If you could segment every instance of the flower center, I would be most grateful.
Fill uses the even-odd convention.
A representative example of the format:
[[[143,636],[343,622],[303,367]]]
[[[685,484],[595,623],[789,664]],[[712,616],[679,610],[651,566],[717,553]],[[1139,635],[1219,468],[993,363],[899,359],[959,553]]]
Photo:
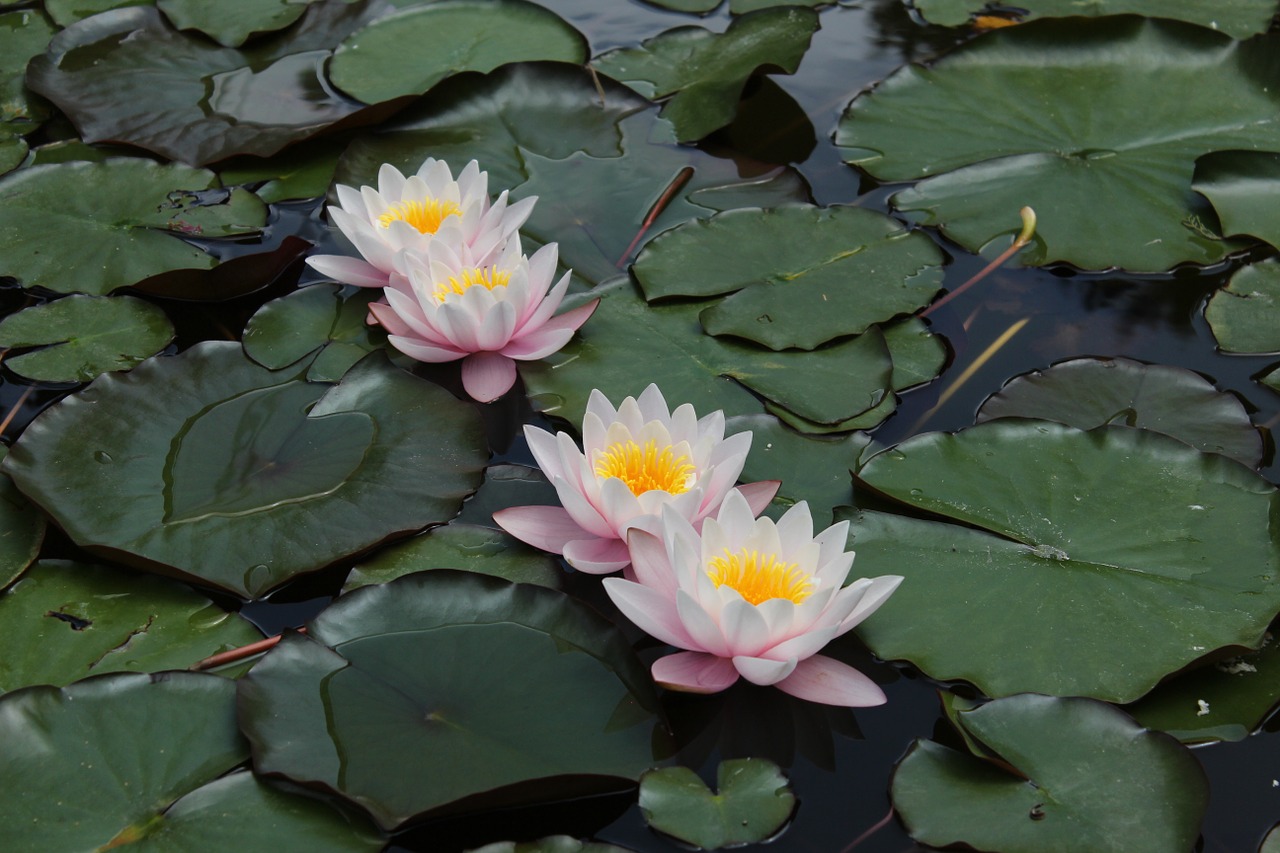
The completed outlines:
[[[695,472],[695,467],[686,455],[676,455],[673,447],[669,445],[659,450],[655,440],[650,440],[642,447],[633,441],[615,442],[602,452],[596,461],[595,472],[599,478],[615,477],[621,479],[636,497],[650,490],[662,490],[674,495],[686,493]]]
[[[499,270],[495,265],[487,268],[477,268],[465,269],[443,282],[438,282],[435,293],[437,302],[444,302],[450,295],[461,295],[473,286],[481,286],[491,291],[496,287],[504,287],[508,285],[511,278],[511,272],[504,270]]]
[[[798,604],[805,600],[815,589],[809,575],[799,570],[798,564],[782,562],[776,554],[763,554],[743,549],[737,554],[731,553],[726,549],[723,557],[714,557],[708,561],[707,570],[708,576],[717,587],[727,585],[739,592],[747,602],[756,605],[773,598],[784,598]]]
[[[377,219],[382,228],[388,228],[393,221],[404,221],[423,234],[434,234],[439,228],[444,219],[451,215],[461,214],[461,207],[455,202],[433,198],[423,201],[403,201],[391,206]]]

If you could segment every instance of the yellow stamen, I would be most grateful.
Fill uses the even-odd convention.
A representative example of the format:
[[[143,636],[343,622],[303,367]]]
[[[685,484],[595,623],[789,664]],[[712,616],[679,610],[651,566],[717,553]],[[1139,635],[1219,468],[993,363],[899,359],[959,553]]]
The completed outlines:
[[[450,295],[461,295],[473,286],[481,286],[491,291],[496,287],[504,287],[508,285],[511,278],[511,272],[504,270],[499,270],[495,265],[487,268],[475,268],[462,270],[457,275],[449,277],[447,281],[437,283],[435,294],[437,302],[444,302]]]
[[[635,441],[616,442],[600,453],[595,465],[595,472],[599,478],[620,478],[636,496],[651,490],[662,490],[674,495],[681,494],[688,490],[695,468],[686,455],[676,455],[673,447],[669,445],[659,450],[655,440],[649,440],[642,449]]]
[[[743,549],[735,555],[726,549],[723,557],[714,557],[709,561],[707,569],[708,576],[717,587],[727,585],[739,592],[746,601],[755,605],[774,598],[783,598],[799,604],[813,593],[814,585],[809,575],[799,570],[798,564],[782,562],[776,554],[763,554]]]
[[[391,206],[378,219],[380,226],[387,229],[393,221],[404,221],[423,234],[434,234],[448,216],[461,214],[461,208],[456,202],[431,198],[424,201],[414,200],[401,202]]]

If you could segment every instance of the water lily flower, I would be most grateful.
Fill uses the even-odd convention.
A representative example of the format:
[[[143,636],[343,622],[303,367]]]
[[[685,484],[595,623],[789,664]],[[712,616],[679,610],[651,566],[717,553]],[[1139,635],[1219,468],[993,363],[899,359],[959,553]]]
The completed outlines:
[[[602,582],[608,595],[626,617],[655,638],[684,650],[658,659],[651,669],[656,682],[671,689],[702,694],[725,690],[741,677],[759,685],[773,685],[792,695],[819,703],[855,707],[883,704],[886,696],[874,682],[852,667],[816,652],[873,613],[903,581],[901,576],[864,577],[844,586],[855,556],[845,550],[848,522],[837,523],[815,536],[807,503],[797,503],[777,521],[756,517],[745,498],[733,492],[724,501],[716,517],[707,519],[700,533],[679,513],[664,510],[659,534],[635,528],[628,535],[635,581],[609,577]]]
[[[405,354],[422,362],[445,362],[462,359],[462,382],[469,396],[481,402],[490,402],[509,391],[516,379],[515,360],[538,360],[562,348],[596,308],[598,299],[555,317],[570,282],[567,271],[552,288],[559,247],[551,242],[529,257],[522,255],[519,238],[515,233],[496,257],[442,241],[431,242],[424,254],[401,252],[396,258],[397,267],[383,292],[385,302],[370,304],[370,313],[389,333],[389,343]]]
[[[449,166],[443,161],[428,157],[416,173],[408,178],[388,163],[379,170],[377,189],[365,185],[359,189],[339,184],[336,189],[340,204],[327,208],[331,220],[353,244],[363,259],[339,255],[310,256],[306,261],[320,273],[341,282],[364,287],[385,287],[394,268],[396,255],[403,250],[423,252],[437,240],[469,248],[485,267],[513,233],[521,227],[531,213],[536,196],[509,204],[507,190],[490,204],[487,172],[480,171],[477,161],[470,161],[454,181]]]
[[[579,451],[573,439],[564,432],[553,434],[534,427],[524,428],[528,444],[541,469],[556,490],[563,506],[532,506],[508,508],[493,514],[496,522],[515,537],[544,550],[563,555],[571,567],[588,573],[605,574],[623,569],[631,562],[626,540],[627,532],[636,526],[657,531],[660,513],[666,508],[696,527],[719,508],[741,473],[752,440],[750,431],[726,437],[724,413],[718,410],[699,420],[691,404],[684,404],[671,411],[657,386],[650,384],[638,398],[627,397],[616,410],[598,389],[591,392],[583,424],[583,450]],[[777,492],[778,481],[767,481],[739,487],[755,513],[761,512]]]

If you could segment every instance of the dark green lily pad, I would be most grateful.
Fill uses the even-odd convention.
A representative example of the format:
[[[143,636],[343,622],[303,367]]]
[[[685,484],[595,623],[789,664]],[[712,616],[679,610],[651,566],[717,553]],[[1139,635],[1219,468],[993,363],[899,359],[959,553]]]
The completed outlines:
[[[1210,382],[1191,370],[1165,365],[1150,365],[1124,358],[1080,358],[1057,363],[1050,368],[1016,377],[984,402],[975,417],[978,423],[997,418],[1018,417],[1051,420],[1087,430],[1107,423],[1152,430],[1170,435],[1206,452],[1222,454],[1255,468],[1262,458],[1262,440],[1239,399],[1216,389]]]
[[[133,575],[96,565],[60,560],[42,560],[31,567],[0,599],[0,692],[34,684],[64,685],[87,676],[119,671],[152,672],[167,669],[184,669],[207,656],[258,641],[263,637],[248,621],[217,606],[189,588],[165,579]]]
[[[835,4],[836,0],[730,0],[729,8],[731,13],[735,15],[744,14],[762,9],[783,6],[797,6],[813,8]]]
[[[48,116],[48,105],[28,91],[24,84],[24,73],[29,59],[43,53],[56,31],[45,16],[34,8],[0,14],[0,141],[11,135],[20,136],[33,130]]]
[[[705,14],[718,7],[723,0],[640,0],[648,5],[679,12],[685,12],[697,14]]]
[[[0,820],[5,826],[6,843],[16,850],[100,850],[122,847],[167,853],[242,845],[247,849],[372,853],[386,843],[359,817],[343,814],[317,801],[276,791],[246,772],[223,776],[247,757],[247,746],[236,727],[233,682],[212,675],[173,672],[156,675],[114,674],[86,680],[64,688],[38,686],[0,696],[0,734],[7,746],[0,756]]]
[[[211,255],[177,238],[181,235],[212,237],[251,234],[265,225],[266,207],[252,194],[240,189],[221,190],[213,173],[176,164],[163,165],[141,158],[116,158],[100,163],[78,162],[26,168],[0,179],[0,275],[10,275],[26,286],[40,286],[60,292],[80,292],[101,295],[171,270],[211,270],[218,261]],[[57,234],[59,251],[47,251],[48,236]]]
[[[1020,264],[1037,265],[1063,261],[1085,269],[1165,270],[1184,262],[1211,264],[1243,245],[1215,237],[1213,211],[1190,187],[1196,159],[1209,151],[1240,148],[1280,150],[1280,124],[1274,121],[1280,84],[1280,52],[1272,39],[1237,42],[1210,30],[1166,20],[1113,17],[1035,22],[999,30],[969,42],[927,68],[907,65],[849,105],[835,137],[845,159],[884,181],[928,179],[893,196],[892,204],[975,252],[1012,230],[1013,214],[1026,204],[1038,211],[1036,240],[1018,255]]]
[[[551,590],[463,572],[428,571],[345,594],[308,626],[308,635],[288,635],[240,681],[241,724],[253,745],[255,770],[333,790],[363,805],[383,827],[394,828],[421,815],[542,801],[601,788],[601,777],[636,778],[653,760],[651,747],[656,699],[651,680],[619,631],[589,608]]]
[[[1280,822],[1270,829],[1260,845],[1258,853],[1280,853]]]
[[[530,842],[496,842],[466,851],[466,853],[630,853],[627,849],[600,842],[580,841],[571,837],[562,835],[551,836]]]
[[[992,697],[1024,692],[1089,696],[1120,702],[1134,701],[1167,675],[1222,647],[1257,648],[1280,602],[1280,559],[1270,541],[1270,520],[1276,509],[1276,490],[1249,468],[1219,455],[1202,453],[1157,432],[1115,427],[1086,432],[1044,421],[996,420],[954,434],[923,434],[868,459],[858,472],[855,488],[870,488],[899,502],[968,526],[867,512],[853,518],[851,539],[862,575],[902,574],[906,579],[888,602],[857,629],[870,648],[883,659],[910,659],[936,679],[967,679]]]
[[[46,531],[45,516],[20,492],[7,475],[0,474],[0,589],[6,587],[24,571],[37,556]],[[0,447],[0,461],[8,454],[8,447]]]
[[[714,33],[700,27],[679,27],[645,41],[638,47],[612,50],[594,59],[593,67],[650,98],[670,98],[660,113],[674,125],[679,142],[693,142],[732,122],[746,80],[759,71],[794,73],[805,53],[814,32],[819,28],[818,16],[810,10],[794,6],[758,11],[735,19],[724,33]]]
[[[225,47],[239,47],[255,35],[280,30],[292,24],[300,18],[309,4],[318,0],[221,0],[215,5],[202,0],[156,0],[156,5],[177,29],[200,31]]]
[[[101,297],[73,295],[55,301],[31,307],[5,317],[0,323],[0,347],[9,348],[44,346],[41,350],[5,359],[5,366],[17,374],[36,381],[53,382],[86,382],[105,372],[129,369],[163,349],[174,337],[174,329],[163,310],[142,300],[131,297]]]
[[[514,582],[534,584],[554,588],[559,586],[563,573],[555,557],[524,544],[502,531],[483,526],[454,522],[430,530],[404,542],[380,549],[372,559],[364,560],[353,568],[344,585],[343,592],[371,584],[386,583],[399,577],[419,571],[447,568],[495,576]]]
[[[415,172],[426,153],[459,165],[476,158],[489,173],[490,189],[510,188],[513,199],[536,195],[540,200],[521,233],[532,244],[558,243],[560,263],[593,285],[618,274],[647,238],[690,218],[740,206],[773,207],[807,200],[807,190],[794,170],[740,170],[736,164],[693,148],[672,144],[669,125],[657,117],[644,100],[622,86],[603,79],[605,107],[588,73],[560,64],[516,64],[483,76],[466,75],[445,81],[423,100],[421,107],[385,131],[355,141],[341,159],[334,181],[353,186],[376,183],[377,171],[384,162]],[[666,189],[684,176],[688,178],[645,231],[643,224]]]
[[[202,38],[191,37],[171,27],[155,7],[143,6],[117,9],[82,21],[57,34],[44,55],[34,58],[28,67],[27,84],[61,108],[75,124],[84,140],[126,142],[180,161],[203,165],[242,153],[269,156],[336,123],[382,117],[377,110],[361,116],[362,105],[330,93],[322,76],[323,65],[337,41],[368,21],[372,12],[366,4],[350,4],[340,0],[324,0],[309,5],[298,24],[242,49],[222,47]]]
[[[1208,198],[1221,222],[1223,234],[1244,235],[1257,238],[1280,248],[1280,216],[1273,203],[1280,186],[1280,153],[1255,151],[1224,151],[1207,154],[1197,161],[1193,188]]]
[[[1239,353],[1267,353],[1280,351],[1280,261],[1272,258],[1242,268],[1232,276],[1227,285],[1212,296],[1205,308],[1205,316],[1222,351]]]
[[[1017,21],[1044,17],[1094,16],[1133,14],[1180,20],[1221,31],[1238,40],[1266,32],[1276,11],[1275,0],[1222,0],[1209,4],[1196,0],[1093,0],[1083,3],[1078,0],[1019,0],[1014,6],[1027,14],[1018,16]],[[992,5],[984,0],[912,0],[911,4],[928,23],[949,26],[965,24]]]
[[[351,134],[335,134],[300,143],[270,158],[248,157],[233,158],[218,168],[219,176],[225,186],[251,185],[255,194],[267,204],[323,196],[332,180],[338,159],[349,143]]]
[[[467,500],[455,522],[459,522],[499,529],[492,517],[495,511],[511,506],[538,505],[559,505],[560,501],[554,487],[547,480],[540,470],[522,465],[501,463],[486,467],[484,482],[476,493]]]
[[[761,842],[773,835],[785,824],[794,809],[796,799],[785,776],[777,765],[765,759],[746,758],[722,761],[717,770],[717,789],[715,793],[689,768],[677,766],[650,770],[641,777],[639,799],[640,807],[650,827],[696,847],[710,850]]]
[[[709,334],[743,337],[775,350],[794,348],[812,349],[837,337],[860,334],[871,326],[923,307],[941,289],[943,254],[929,238],[880,213],[862,208],[793,206],[770,210],[734,210],[678,226],[653,239],[638,256],[633,271],[647,298],[728,296],[699,315]]]
[[[244,349],[251,359],[268,368],[280,370],[321,349],[308,369],[307,378],[312,381],[337,381],[360,359],[385,345],[386,335],[382,330],[366,325],[369,304],[380,296],[376,291],[365,290],[352,292],[337,285],[312,285],[266,303],[248,320],[243,337]]]
[[[4,465],[19,487],[50,513],[79,545],[149,569],[193,577],[245,596],[259,596],[296,574],[314,570],[396,535],[449,519],[478,484],[487,453],[475,411],[442,389],[390,366],[378,355],[350,370],[338,386],[301,381],[302,367],[276,373],[251,362],[233,342],[204,342],[175,357],[152,359],[127,374],[107,374],[39,416],[14,446]]]
[[[24,140],[18,137],[6,137],[0,136],[0,176],[15,169],[23,163],[27,156],[29,151],[27,144]]]
[[[621,279],[593,290],[588,296],[602,299],[593,316],[564,349],[539,362],[521,362],[518,366],[532,401],[538,409],[580,424],[591,389],[598,388],[612,401],[638,395],[649,383],[658,383],[667,399],[697,401],[699,411],[724,410],[727,415],[759,413],[760,405],[753,392],[811,421],[837,424],[875,406],[887,395],[892,366],[882,336],[867,334],[816,352],[769,352],[731,340],[704,335],[697,318],[705,303],[647,305],[629,280]]]
[[[1261,651],[1213,663],[1175,677],[1126,709],[1135,719],[1148,728],[1164,731],[1187,743],[1243,740],[1261,725],[1280,701],[1280,688],[1276,687],[1280,669],[1280,645],[1269,637]]]
[[[511,62],[546,60],[582,65],[590,56],[585,38],[555,13],[525,0],[438,0],[384,16],[348,36],[336,50],[327,70],[333,83],[352,97],[371,104],[424,93],[448,76],[467,71],[486,73]]]
[[[133,6],[153,6],[156,0],[44,0],[44,5],[47,12],[59,27],[65,28],[83,19],[109,10]]]
[[[1008,853],[1065,853],[1083,850],[1118,853],[1162,853],[1194,847],[1210,795],[1204,772],[1191,753],[1165,734],[1146,732],[1118,709],[1090,699],[1018,695],[957,713],[961,727],[1002,759],[998,764],[918,739],[895,771],[891,789],[892,802],[913,840],[935,847],[963,844],[981,850],[999,850]]]

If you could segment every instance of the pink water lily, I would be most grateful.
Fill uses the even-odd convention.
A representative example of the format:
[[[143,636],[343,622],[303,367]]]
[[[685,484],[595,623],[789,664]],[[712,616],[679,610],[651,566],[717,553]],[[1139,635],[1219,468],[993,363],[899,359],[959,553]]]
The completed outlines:
[[[551,242],[529,257],[522,255],[519,234],[512,234],[498,253],[481,254],[465,246],[435,240],[422,253],[400,252],[382,302],[370,305],[370,315],[389,332],[389,343],[405,354],[422,362],[446,362],[462,359],[462,382],[469,396],[481,402],[490,402],[509,391],[516,379],[515,360],[538,360],[562,348],[596,308],[598,299],[554,317],[570,283],[567,272],[553,285],[559,246]]]
[[[671,410],[656,385],[650,385],[636,398],[627,397],[616,410],[598,389],[591,392],[583,424],[583,450],[565,433],[552,434],[534,427],[525,427],[527,442],[544,475],[553,485],[563,506],[532,506],[507,508],[494,514],[495,521],[515,537],[544,550],[563,555],[570,565],[583,572],[605,574],[625,568],[631,561],[625,537],[635,527],[656,531],[664,508],[697,527],[717,509],[736,484],[752,442],[750,431],[726,437],[724,413],[719,410],[699,419],[690,403]],[[746,501],[758,514],[777,493],[778,481],[766,481],[740,487]]]
[[[471,249],[481,266],[487,266],[528,217],[537,198],[532,197],[510,204],[505,190],[491,204],[488,192],[488,177],[473,159],[454,180],[446,162],[428,157],[416,173],[406,178],[397,168],[385,163],[379,171],[377,189],[366,185],[359,189],[339,184],[336,189],[340,205],[327,208],[331,220],[355,247],[362,259],[340,255],[316,255],[306,260],[314,269],[338,281],[364,287],[385,287],[394,268],[397,254],[405,250],[422,253],[436,240]]]
[[[700,533],[679,513],[664,511],[658,534],[635,528],[628,535],[635,581],[609,577],[603,581],[606,592],[626,617],[655,638],[684,650],[658,659],[651,669],[656,682],[671,689],[699,693],[719,692],[742,678],[759,685],[773,685],[793,696],[825,704],[858,707],[882,704],[886,698],[878,686],[855,668],[816,652],[873,613],[903,581],[898,575],[858,579],[844,587],[855,556],[845,550],[849,522],[839,522],[814,537],[811,515],[804,501],[790,508],[776,523],[767,518],[757,518],[744,496],[731,492],[714,518],[707,519]]]

